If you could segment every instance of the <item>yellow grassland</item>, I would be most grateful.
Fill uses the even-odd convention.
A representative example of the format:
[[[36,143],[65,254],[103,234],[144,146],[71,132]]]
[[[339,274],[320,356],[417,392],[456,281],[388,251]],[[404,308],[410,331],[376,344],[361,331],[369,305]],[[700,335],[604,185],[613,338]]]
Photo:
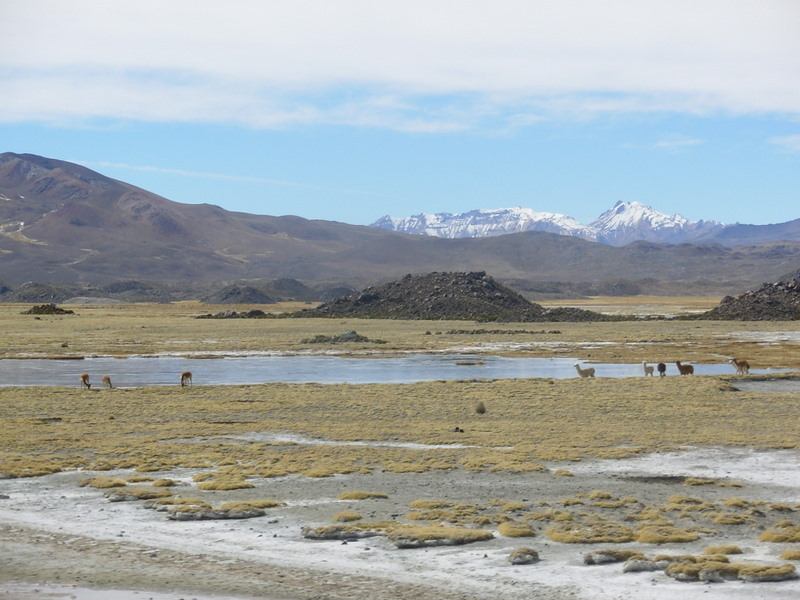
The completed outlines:
[[[590,458],[618,458],[691,446],[733,446],[763,449],[799,447],[800,404],[795,393],[756,393],[734,390],[742,376],[722,376],[541,379],[436,381],[410,384],[328,385],[313,384],[211,385],[176,385],[117,389],[66,387],[0,387],[0,476],[34,476],[75,468],[99,471],[130,469],[142,474],[188,467],[200,471],[192,478],[200,491],[251,488],[253,480],[292,474],[320,478],[342,473],[417,472],[443,470],[572,475],[566,462]],[[732,356],[746,358],[754,368],[800,368],[799,322],[638,321],[611,323],[479,323],[459,321],[400,321],[337,319],[196,320],[194,316],[231,308],[188,303],[72,307],[76,315],[34,317],[20,314],[30,305],[0,305],[4,358],[180,353],[213,356],[232,352],[330,350],[358,355],[454,350],[467,346],[504,344],[492,352],[528,356],[573,356],[604,362],[721,362]],[[547,529],[550,539],[567,542],[613,542],[637,539],[644,543],[682,542],[724,527],[751,529],[757,519],[770,519],[764,540],[797,544],[796,525],[775,522],[799,506],[733,497],[710,500],[683,495],[728,485],[732,482],[686,478],[683,491],[653,505],[593,488],[565,500],[536,503],[502,498],[486,505],[457,503],[445,497],[423,498],[410,503],[405,519],[418,525],[416,537],[430,536],[426,522],[497,529],[504,536],[520,536]],[[309,345],[301,341],[319,334],[334,335],[349,330],[386,344]],[[86,484],[100,488],[152,481],[149,476],[87,478]],[[375,491],[342,493],[341,499],[386,499],[376,478]],[[294,433],[298,442],[255,441],[259,432]],[[686,311],[687,299],[660,299],[663,307]],[[487,407],[483,415],[474,410],[478,401]],[[630,308],[627,298],[616,306]],[[368,528],[359,522],[345,527]]]
[[[411,351],[443,351],[475,346],[491,347],[493,353],[534,357],[570,356],[598,362],[722,362],[732,357],[746,358],[754,369],[769,367],[800,368],[800,343],[796,339],[774,342],[775,335],[800,331],[800,322],[766,322],[647,320],[606,323],[477,323],[470,321],[418,321],[351,319],[195,319],[199,315],[228,310],[246,311],[256,307],[271,312],[291,312],[302,304],[254,306],[209,306],[195,301],[170,304],[63,306],[75,310],[75,315],[34,316],[21,314],[30,304],[0,304],[0,325],[4,335],[0,358],[47,357],[57,358],[86,356],[177,353],[211,357],[236,352],[317,350],[330,349],[355,355],[401,353]],[[366,337],[387,343],[351,343],[329,346],[302,342],[317,335],[337,335],[351,329]],[[637,313],[634,301],[655,303],[653,298],[598,299],[611,312]],[[685,299],[663,298],[654,309],[686,313]],[[483,333],[479,331],[508,330],[509,334]]]
[[[585,457],[623,457],[646,451],[668,450],[687,445],[724,445],[760,448],[796,448],[799,442],[797,432],[800,407],[795,394],[756,394],[734,391],[726,377],[698,376],[661,378],[465,381],[375,385],[268,384],[227,386],[151,387],[97,391],[54,387],[0,388],[0,474],[33,475],[74,466],[94,469],[133,468],[146,473],[177,467],[223,469],[214,480],[230,482],[250,476],[270,477],[292,473],[312,473],[316,476],[381,469],[401,472],[410,464],[422,470],[458,468],[517,471],[542,470],[541,460],[575,460]],[[229,436],[265,431],[290,432],[343,443],[339,445],[244,443]],[[453,448],[373,447],[345,443],[363,441],[461,445]],[[476,398],[484,398],[492,410],[481,416],[471,409]],[[230,474],[232,462],[238,471]]]

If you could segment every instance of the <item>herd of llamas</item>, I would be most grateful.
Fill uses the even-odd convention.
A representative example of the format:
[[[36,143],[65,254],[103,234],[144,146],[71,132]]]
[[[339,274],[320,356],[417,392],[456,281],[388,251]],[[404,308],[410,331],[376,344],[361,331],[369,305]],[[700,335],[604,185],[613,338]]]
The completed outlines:
[[[650,365],[644,360],[642,364],[644,376],[654,376],[656,369],[661,377],[666,376],[666,364],[660,361],[656,366]],[[749,374],[750,365],[747,360],[732,358],[728,361],[734,365],[737,374],[744,375]],[[581,378],[593,378],[596,374],[596,369],[592,367],[581,368],[580,363],[575,363],[574,367]],[[179,382],[181,387],[192,386],[192,375],[191,371],[185,371],[180,374]],[[679,361],[675,362],[680,375],[689,375],[694,374],[694,366],[683,364]],[[90,374],[84,373],[79,376],[81,388],[91,389]],[[109,388],[114,388],[110,376],[104,375],[101,380],[103,386]]]

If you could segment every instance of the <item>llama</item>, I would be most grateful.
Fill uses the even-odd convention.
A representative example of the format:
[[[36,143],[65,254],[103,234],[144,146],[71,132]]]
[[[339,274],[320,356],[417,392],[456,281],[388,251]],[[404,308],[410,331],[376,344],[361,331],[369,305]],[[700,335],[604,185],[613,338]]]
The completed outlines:
[[[102,381],[102,384],[110,389],[113,388],[112,382],[110,376],[105,375],[101,377]]]
[[[581,378],[595,377],[595,368],[591,367],[587,367],[586,369],[582,369],[579,364],[580,363],[575,363],[575,367],[577,371]]]
[[[676,365],[681,375],[690,375],[694,374],[694,367],[691,365],[682,365],[680,361],[676,361]]]
[[[657,368],[660,377],[662,377],[666,376],[666,364],[662,362],[658,363]]]
[[[737,374],[743,374],[741,375],[749,374],[750,365],[745,359],[739,360],[735,359],[737,358],[732,358],[729,362],[735,366]]]
[[[186,371],[181,374],[180,379],[180,383],[181,387],[188,386],[192,386],[192,374],[190,371]]]
[[[89,389],[91,388],[91,384],[89,381],[89,375],[88,373],[84,373],[79,376],[81,386],[82,390],[84,388]]]
[[[644,376],[653,376],[654,374],[654,368],[652,365],[648,365],[646,361],[643,361],[642,363],[644,374]]]

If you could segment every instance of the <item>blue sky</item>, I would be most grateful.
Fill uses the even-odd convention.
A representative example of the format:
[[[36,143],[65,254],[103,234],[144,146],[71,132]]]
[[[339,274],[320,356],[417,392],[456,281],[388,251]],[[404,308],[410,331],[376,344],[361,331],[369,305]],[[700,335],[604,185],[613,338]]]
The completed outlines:
[[[521,206],[569,215],[586,224],[619,201],[639,201],[667,214],[679,213],[688,219],[761,224],[800,219],[800,2],[793,0],[492,0],[305,0],[279,1],[135,0],[9,0],[0,7],[0,150],[71,160],[179,202],[216,204],[230,210],[368,224],[382,216]]]

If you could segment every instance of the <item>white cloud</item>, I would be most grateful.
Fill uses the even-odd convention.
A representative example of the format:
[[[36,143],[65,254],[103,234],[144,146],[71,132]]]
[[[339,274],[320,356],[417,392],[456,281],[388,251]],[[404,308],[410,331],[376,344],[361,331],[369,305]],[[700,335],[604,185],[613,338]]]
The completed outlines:
[[[793,152],[800,152],[800,135],[788,135],[790,136],[774,137],[769,140],[771,143],[779,146],[786,150]]]
[[[265,178],[233,175],[210,172],[202,172],[173,169],[144,165],[131,165],[122,163],[102,162],[94,162],[74,161],[88,167],[102,167],[147,172],[159,173],[184,177],[219,180],[236,182],[255,183],[278,186],[295,187],[319,190],[333,191],[372,196],[377,196],[380,194],[354,189],[335,188],[305,183]]]
[[[3,64],[0,68],[0,120],[69,120],[98,118],[239,122],[263,128],[295,123],[339,123],[431,131],[468,129],[503,115],[565,116],[652,111],[800,114],[800,3],[793,0],[617,0],[611,3],[592,0],[460,0],[301,0],[283,1],[149,0],[110,2],[103,0],[27,0],[3,5]]]
[[[676,134],[668,136],[652,145],[652,147],[656,149],[676,152],[691,147],[703,144],[703,140],[688,137],[683,135]]]

